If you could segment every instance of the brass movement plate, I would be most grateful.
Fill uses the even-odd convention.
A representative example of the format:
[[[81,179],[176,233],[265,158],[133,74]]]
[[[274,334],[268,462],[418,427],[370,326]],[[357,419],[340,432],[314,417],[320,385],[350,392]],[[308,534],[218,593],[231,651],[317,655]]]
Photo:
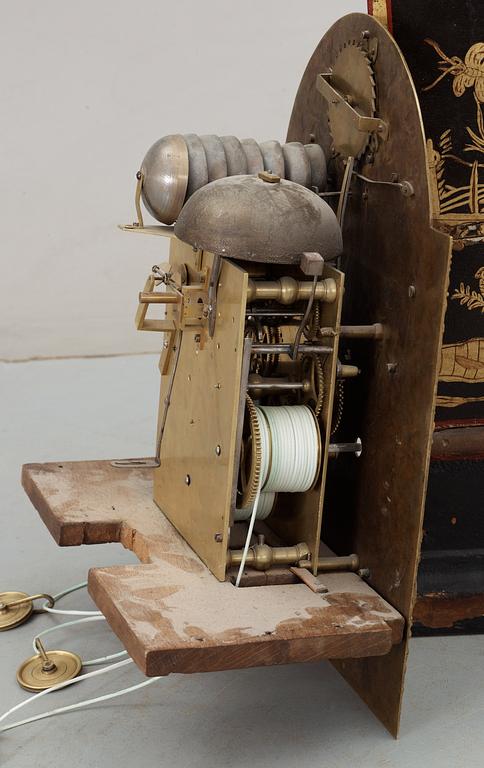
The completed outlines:
[[[212,339],[205,328],[188,328],[184,330],[174,384],[162,440],[160,458],[161,466],[154,471],[154,501],[219,580],[224,580],[225,575],[235,459],[240,381],[244,340],[245,309],[248,278],[247,272],[231,262],[223,260],[218,286],[215,331]],[[174,270],[180,262],[186,264],[190,282],[193,276],[198,273],[200,256],[191,247],[174,238],[171,242],[170,262]],[[172,355],[166,375],[161,378],[160,401],[162,413],[173,362]],[[203,267],[211,267],[212,255],[203,251]],[[167,319],[174,308],[170,306],[167,310]]]
[[[339,542],[346,551],[356,551],[371,573],[370,584],[402,614],[411,627],[433,422],[434,404],[450,258],[450,239],[431,228],[425,137],[416,92],[400,50],[386,30],[372,18],[363,14],[351,14],[338,21],[326,34],[309,61],[295,100],[287,140],[306,142],[311,135],[329,154],[332,141],[327,129],[328,107],[314,87],[319,73],[329,71],[346,41],[369,38],[377,41],[377,55],[372,65],[378,99],[378,115],[389,128],[388,137],[371,159],[363,154],[357,170],[372,180],[408,179],[415,194],[406,198],[398,189],[354,179],[346,210],[343,234],[345,246],[345,287],[344,325],[381,322],[386,330],[377,345],[352,344],[353,361],[362,371],[352,396],[345,401],[346,414],[350,410],[354,432],[360,436],[364,447],[352,476],[345,464],[335,464],[335,472],[342,466],[337,503],[327,505],[322,529],[325,542],[333,548],[338,533],[345,539]],[[398,733],[407,650],[406,640],[383,659],[336,663],[339,670],[394,735]],[[341,181],[342,167],[337,170],[336,188]]]
[[[52,650],[47,653],[49,661],[55,665],[51,671],[44,671],[43,667],[45,663],[39,654],[37,654],[27,659],[22,663],[17,672],[17,681],[21,687],[28,691],[35,692],[44,690],[71,679],[77,676],[81,670],[82,666],[82,662],[79,656],[72,652],[60,650]]]
[[[0,610],[0,631],[4,631],[15,628],[27,620],[30,616],[33,610],[33,605],[32,601],[10,608],[8,608],[8,604],[28,597],[27,593],[14,591],[0,593],[0,602],[7,606],[4,610]]]

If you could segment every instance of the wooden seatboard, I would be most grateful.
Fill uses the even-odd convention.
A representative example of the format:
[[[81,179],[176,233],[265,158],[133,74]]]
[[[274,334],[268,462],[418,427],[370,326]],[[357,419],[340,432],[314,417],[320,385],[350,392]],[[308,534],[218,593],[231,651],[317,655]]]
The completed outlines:
[[[137,555],[142,564],[94,568],[89,573],[89,592],[140,669],[148,676],[239,668],[334,658],[357,657],[389,653],[393,644],[401,642],[404,624],[402,616],[354,574],[324,574],[324,582],[329,592],[320,596],[302,584],[241,588],[217,580],[151,500],[153,469],[113,467],[109,460],[25,465],[21,478],[25,490],[58,544],[65,546],[119,541]]]
[[[384,323],[386,333],[381,341],[352,348],[362,350],[361,372],[353,403],[354,427],[363,442],[363,452],[353,473],[342,479],[346,486],[355,489],[350,501],[335,511],[336,524],[353,519],[352,537],[344,546],[359,554],[361,564],[371,570],[370,584],[397,607],[411,627],[433,423],[434,405],[450,260],[450,238],[432,229],[424,134],[417,97],[408,69],[394,40],[378,22],[365,14],[351,14],[340,19],[325,35],[311,57],[298,90],[288,130],[287,141],[320,142],[329,157],[332,141],[328,128],[326,103],[316,89],[316,75],[329,71],[341,49],[349,43],[375,40],[376,61],[372,65],[376,79],[377,115],[390,126],[387,141],[380,141],[371,163],[360,162],[358,170],[374,180],[391,181],[393,173],[401,181],[410,181],[415,194],[406,198],[395,188],[353,180],[343,230],[346,284],[343,318],[344,324]],[[407,652],[406,641],[384,658],[341,663],[337,667],[394,736],[398,734]]]

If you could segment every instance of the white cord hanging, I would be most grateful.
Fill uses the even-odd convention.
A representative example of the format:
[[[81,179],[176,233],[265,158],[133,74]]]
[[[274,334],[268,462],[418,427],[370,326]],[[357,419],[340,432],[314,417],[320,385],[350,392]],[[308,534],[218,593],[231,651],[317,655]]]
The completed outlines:
[[[265,520],[271,512],[273,508],[276,496],[276,493],[272,492],[261,492],[259,503],[256,516],[257,520]],[[240,509],[235,509],[234,518],[235,522],[248,520],[251,516],[254,505],[254,503],[247,507]]]
[[[258,489],[252,509],[247,510],[250,518],[243,556],[235,585],[239,586],[246,560],[255,521],[260,507],[259,519],[264,519],[272,510],[276,492],[303,492],[309,490],[317,478],[320,460],[320,435],[315,416],[307,406],[263,406],[256,409],[261,438],[261,471]],[[1,727],[0,733],[33,722],[118,697],[152,684],[162,678],[154,677],[121,690],[42,713]],[[133,663],[132,659],[128,658],[56,685],[32,696],[13,707],[0,717],[0,723],[16,711],[43,696],[65,687]],[[104,616],[98,611],[60,610],[43,605],[43,610],[53,614],[81,616],[85,617],[42,631],[37,638],[66,626],[71,626],[90,621],[103,620]],[[71,593],[87,586],[87,582],[83,582],[54,595],[56,602]],[[84,666],[97,664],[127,654],[122,651],[117,653],[84,662]]]
[[[102,616],[103,614],[99,611],[68,610],[64,610],[55,608],[50,608],[46,602],[42,607],[42,610],[49,613],[60,615],[85,616]],[[53,596],[55,604],[61,600],[64,597],[74,592],[87,587],[87,580],[66,589]]]
[[[10,730],[14,728],[58,714],[82,708],[92,704],[106,701],[132,692],[158,681],[161,677],[153,677],[139,683],[112,693],[90,699],[33,716],[29,718],[0,727],[0,733]],[[12,714],[40,697],[65,687],[82,681],[120,668],[133,663],[132,658],[127,658],[97,670],[80,675],[72,679],[63,682],[37,693],[16,705],[0,716],[0,723]],[[75,620],[66,622],[46,629],[36,635],[33,642],[33,646],[36,654],[38,650],[35,642],[38,638],[66,627],[82,624],[88,622],[106,620],[100,611],[66,611],[49,609],[48,612],[71,615],[80,615],[84,617]],[[122,651],[82,662],[84,667],[91,666],[115,659],[127,655],[127,651]],[[56,601],[69,594],[87,586],[87,582],[82,582],[55,595]]]
[[[262,498],[276,492],[305,492],[312,487],[319,474],[321,451],[321,439],[316,417],[307,405],[297,406],[256,406],[256,412],[261,439],[261,467],[259,485],[250,517],[248,532],[236,581],[238,588],[244,570],[255,521],[259,516],[258,511]],[[269,503],[264,499],[263,504]]]
[[[10,730],[19,726],[40,720],[58,714],[81,708],[91,704],[109,700],[128,693],[158,681],[161,677],[154,677],[134,685],[109,694],[86,700],[70,705],[39,714],[29,718],[4,726],[0,727],[0,733]],[[14,706],[0,717],[0,723],[10,715],[27,705],[41,697],[65,687],[125,666],[133,663],[132,659],[126,659],[121,661],[63,682],[42,691],[34,695]]]
[[[0,733],[5,732],[14,728],[40,720],[59,714],[86,707],[92,704],[103,702],[130,693],[159,681],[162,677],[153,677],[139,683],[121,690],[105,695],[82,701],[74,704],[59,708],[28,718],[21,720],[0,728]],[[17,708],[14,708],[5,714],[10,714]],[[55,689],[47,689],[44,693],[50,692]],[[76,678],[69,682],[75,682],[81,678]],[[21,703],[23,704],[28,703],[31,699]],[[110,667],[105,670],[97,670],[100,671],[107,671]]]
[[[40,632],[34,637],[33,644],[34,653],[38,653],[38,649],[36,644],[36,640],[46,635],[64,628],[89,622],[96,621],[107,621],[103,615],[99,616],[95,615],[63,623],[46,629]],[[123,651],[118,652],[94,659],[87,660],[83,660],[82,665],[83,667],[94,666],[127,655],[127,651],[123,650]]]

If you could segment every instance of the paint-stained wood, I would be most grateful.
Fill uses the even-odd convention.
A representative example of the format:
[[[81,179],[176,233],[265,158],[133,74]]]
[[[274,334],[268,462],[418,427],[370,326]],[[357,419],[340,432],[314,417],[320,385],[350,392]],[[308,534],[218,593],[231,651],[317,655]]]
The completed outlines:
[[[458,421],[455,426],[452,425],[447,428],[439,429],[434,432],[432,446],[432,452],[431,456],[433,460],[448,461],[455,461],[484,459],[484,425],[480,424],[472,424],[460,426]]]
[[[325,574],[324,581],[329,591],[323,595],[316,594],[301,583],[236,589],[229,581],[219,582],[151,500],[152,470],[144,468],[116,468],[106,461],[25,465],[22,476],[24,488],[57,542],[62,545],[119,541],[137,555],[142,564],[90,569],[89,591],[111,626],[143,672],[149,676],[179,672],[187,673],[315,660],[325,658],[357,657],[390,653],[392,644],[402,641],[403,617],[354,574]]]
[[[419,626],[419,630],[424,629],[438,629],[449,630],[469,620],[480,619],[484,617],[484,594],[460,595],[451,595],[444,593],[418,595],[413,614],[413,621]]]
[[[345,520],[348,532],[344,547],[359,554],[361,564],[371,570],[370,584],[399,609],[411,625],[433,423],[435,395],[450,257],[450,238],[431,229],[425,141],[416,94],[407,68],[399,50],[386,30],[368,15],[353,14],[338,21],[323,38],[309,62],[297,94],[288,131],[288,141],[310,142],[311,136],[330,154],[332,140],[327,128],[327,106],[315,88],[317,73],[328,72],[344,44],[362,41],[364,31],[378,41],[373,67],[376,81],[377,114],[390,127],[387,141],[380,141],[371,163],[360,162],[359,170],[372,179],[386,181],[396,178],[410,182],[415,194],[406,198],[395,188],[353,180],[343,229],[346,287],[343,317],[344,324],[381,323],[385,326],[384,338],[374,345],[354,346],[354,360],[362,370],[350,407],[353,418],[352,427],[363,441],[363,453],[341,491],[352,498],[342,509],[334,508],[335,527]],[[395,736],[398,732],[407,650],[406,641],[381,659],[351,660],[337,664],[340,671]],[[336,179],[341,183],[342,166]]]

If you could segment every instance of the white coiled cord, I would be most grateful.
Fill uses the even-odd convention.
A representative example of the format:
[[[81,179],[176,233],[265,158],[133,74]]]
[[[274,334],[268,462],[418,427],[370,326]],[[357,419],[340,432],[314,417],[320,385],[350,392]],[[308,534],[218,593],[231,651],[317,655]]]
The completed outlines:
[[[244,570],[255,521],[259,517],[258,509],[263,497],[279,492],[304,492],[310,489],[316,480],[319,472],[321,452],[321,439],[316,417],[311,409],[305,405],[295,406],[256,406],[256,412],[261,439],[261,468],[259,485],[252,509],[245,546],[236,581],[238,588]]]
[[[103,614],[99,611],[69,610],[53,608],[49,607],[48,603],[46,603],[42,606],[42,610],[48,613],[60,615],[83,616],[103,616]],[[54,604],[56,604],[64,597],[74,592],[87,587],[87,581],[84,581],[60,592],[53,596]]]
[[[271,449],[266,461],[270,461],[270,470],[266,479],[262,481],[262,490],[281,492],[305,492],[313,485],[319,467],[320,445],[320,436],[315,417],[310,408],[304,405],[294,406],[264,406],[256,408],[259,416],[259,424],[265,418],[267,422]]]
[[[256,514],[256,520],[265,520],[271,512],[273,508],[276,496],[276,493],[272,492],[261,492],[258,506]],[[255,501],[247,507],[239,509],[235,509],[234,518],[235,521],[244,521],[250,519],[254,506]]]
[[[135,691],[150,685],[161,679],[160,677],[151,677],[136,684],[112,693],[85,700],[66,706],[58,708],[0,727],[0,733],[59,714],[83,708],[92,704],[104,702]],[[13,713],[41,697],[63,688],[134,663],[130,657],[111,664],[100,669],[82,674],[72,679],[65,681],[33,695],[22,701],[0,716],[0,724]],[[80,618],[44,630],[36,635],[33,644],[35,652],[37,653],[36,639],[50,633],[68,627],[89,622],[106,620],[100,611],[64,611],[51,609],[47,612],[62,614],[84,616]],[[83,667],[92,666],[116,659],[122,656],[127,656],[127,651],[122,651],[82,662]],[[55,596],[56,600],[87,586],[87,582],[82,582],[59,593]]]
[[[33,648],[35,653],[38,653],[37,640],[46,635],[57,631],[64,628],[89,622],[98,621],[106,621],[105,617],[102,615],[94,615],[62,623],[46,629],[38,633],[33,640]],[[127,655],[127,651],[123,650],[112,654],[92,659],[82,661],[83,668],[85,667],[98,665]]]

